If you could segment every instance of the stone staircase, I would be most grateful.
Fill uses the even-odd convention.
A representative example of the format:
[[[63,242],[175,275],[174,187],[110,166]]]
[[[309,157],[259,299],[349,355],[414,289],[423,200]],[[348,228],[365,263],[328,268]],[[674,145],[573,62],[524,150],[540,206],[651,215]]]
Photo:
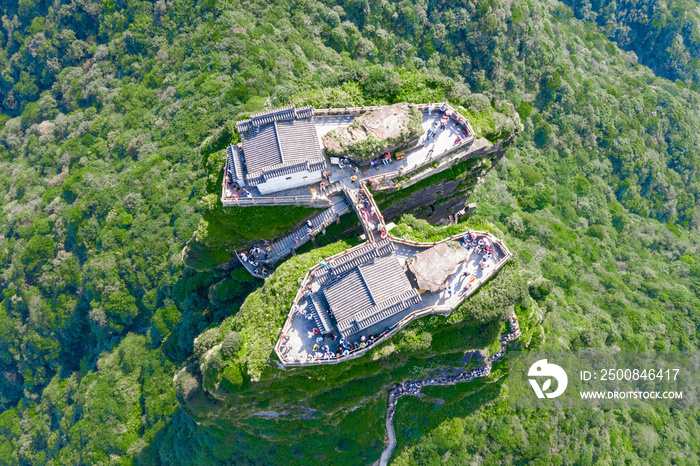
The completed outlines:
[[[324,299],[320,293],[313,293],[306,296],[307,305],[309,310],[311,311],[317,327],[322,335],[326,335],[332,332],[333,325],[328,314],[328,307]]]
[[[330,203],[330,207],[312,220],[312,231],[308,233],[306,223],[299,229],[276,240],[270,244],[270,252],[266,260],[259,260],[260,266],[256,274],[256,268],[248,262],[242,263],[245,268],[254,276],[260,278],[266,278],[259,272],[264,269],[270,273],[273,264],[303,245],[329,225],[335,221],[342,215],[351,211],[350,205],[343,194],[337,195],[330,195],[326,202]],[[343,192],[342,184],[338,184],[334,187],[336,192]],[[240,262],[240,256],[237,256]]]
[[[365,237],[369,242],[373,243],[376,239],[374,231],[370,228],[368,224],[368,220],[364,220],[362,214],[361,210],[361,206],[359,202],[359,198],[361,190],[357,188],[344,186],[343,190],[348,200],[351,204],[355,212],[358,217],[365,233]]]
[[[255,277],[263,279],[266,277],[262,273],[263,267],[269,272],[269,268],[268,264],[263,264],[263,266],[257,268],[258,272],[256,272],[256,267],[255,267],[247,261],[243,261],[237,253],[236,255],[239,261],[249,273]]]
[[[341,216],[349,211],[349,206],[343,197],[339,196],[335,196],[330,199],[332,204],[330,208],[311,220],[313,230],[309,233],[306,225],[291,233],[278,239],[270,245],[271,251],[267,260],[260,262],[269,263],[274,263],[304,244]]]

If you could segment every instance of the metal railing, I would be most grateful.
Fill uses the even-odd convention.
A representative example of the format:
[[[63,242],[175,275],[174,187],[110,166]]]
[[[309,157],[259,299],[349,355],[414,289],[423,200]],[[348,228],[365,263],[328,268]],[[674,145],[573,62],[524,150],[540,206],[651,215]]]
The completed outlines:
[[[306,195],[304,196],[293,196],[271,197],[251,197],[225,198],[222,196],[221,201],[224,206],[253,206],[251,205],[262,206],[289,205],[321,207],[332,205],[329,197]]]
[[[327,218],[312,230],[312,232],[299,237],[299,241],[290,247],[283,250],[274,255],[270,255],[268,259],[259,261],[262,263],[274,263],[278,261],[303,245],[311,239],[325,228],[338,219],[341,214],[336,212]],[[290,235],[284,235],[280,241],[282,241]],[[323,215],[328,211],[324,211],[321,215]]]
[[[348,115],[355,114],[362,114],[370,111],[377,110],[383,108],[383,106],[369,106],[367,107],[363,106],[361,107],[352,107],[336,108],[314,109],[314,116]]]
[[[292,303],[294,305],[298,303],[304,294],[304,291],[310,279],[316,271],[322,268],[321,264],[316,264],[308,270],[303,279]],[[364,242],[334,255],[325,258],[325,262],[329,262],[341,258],[357,250],[366,246],[368,242]],[[285,334],[289,332],[292,322],[291,307],[290,312],[284,325],[280,330],[281,334]],[[274,349],[281,361],[284,361],[281,351],[281,340],[279,337]]]
[[[253,276],[257,278],[264,279],[265,277],[261,274],[255,273],[255,269],[252,268],[252,264],[246,263],[241,259],[238,252],[235,252],[236,257],[243,267]]]
[[[386,225],[383,216],[376,203],[372,195],[369,191],[364,183],[360,183],[360,188],[368,199],[371,205],[375,209],[376,215],[382,226],[384,231],[386,232]]]
[[[272,196],[225,198],[225,186],[222,186],[221,203],[225,206],[249,206],[304,205],[314,207],[330,205],[330,200],[320,196]],[[425,160],[426,163],[431,160],[444,157],[473,143],[476,136],[468,120],[460,114],[446,102],[434,104],[437,108],[444,104],[454,120],[466,130],[467,134],[460,143],[448,148],[442,153]],[[313,114],[321,116],[361,114],[383,108],[383,106],[357,107],[315,109]],[[388,180],[400,175],[406,175],[420,168],[425,164],[414,166],[403,171],[394,171],[381,175],[381,181]],[[421,112],[427,112],[429,104],[412,104]],[[340,190],[336,187],[326,192],[329,195]],[[375,180],[377,176],[364,178],[366,180]],[[225,163],[225,170],[228,170],[228,157]]]
[[[344,115],[353,115],[361,114],[380,109],[386,106],[362,106],[360,107],[326,108],[324,109],[314,109],[314,115],[321,116]],[[467,129],[467,137],[475,135],[475,134],[468,120],[463,116],[447,102],[433,104],[438,111],[441,105],[445,105],[446,109],[451,112],[451,117],[455,119],[456,122]],[[426,103],[422,103],[418,104],[411,104],[423,113],[427,113],[430,104]]]

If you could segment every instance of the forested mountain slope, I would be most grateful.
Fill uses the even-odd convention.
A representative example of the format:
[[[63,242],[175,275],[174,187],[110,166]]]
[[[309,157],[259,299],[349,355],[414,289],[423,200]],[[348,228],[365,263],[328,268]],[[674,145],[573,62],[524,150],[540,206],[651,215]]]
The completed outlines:
[[[494,223],[518,258],[518,273],[544,319],[537,342],[547,348],[572,349],[601,346],[640,349],[697,350],[700,287],[698,141],[700,98],[695,90],[659,77],[600,33],[596,24],[579,21],[570,7],[554,1],[423,1],[349,2],[127,1],[23,2],[2,6],[0,184],[2,188],[0,306],[0,461],[4,464],[60,462],[89,463],[131,460],[146,463],[239,462],[282,463],[291,455],[304,464],[322,458],[351,463],[381,449],[383,389],[391,380],[379,380],[363,406],[341,416],[329,409],[317,419],[228,421],[224,415],[212,427],[198,426],[177,407],[172,377],[185,360],[195,360],[215,339],[193,349],[194,337],[236,313],[245,297],[260,286],[244,274],[217,269],[233,248],[268,232],[272,237],[309,213],[304,208],[265,224],[262,213],[220,208],[210,194],[217,185],[221,147],[235,135],[230,122],[267,106],[312,103],[320,107],[448,99],[471,108],[473,124],[494,139],[509,124],[503,100],[516,106],[525,127],[506,156],[475,193],[479,218]],[[697,463],[698,411],[601,412],[559,414],[544,418],[507,409],[504,384],[490,384],[481,395],[469,397],[469,388],[446,388],[434,395],[448,401],[443,410],[411,400],[397,416],[399,462],[466,461],[584,464],[606,459],[646,463],[669,461]],[[419,343],[404,347],[405,377],[423,371],[427,329],[419,325],[403,338]],[[194,269],[184,266],[181,251],[192,237],[201,244]],[[638,53],[659,75],[693,81],[680,58],[674,75],[662,73]],[[303,441],[312,431],[329,447],[317,452]],[[298,402],[319,382],[299,380]],[[682,31],[698,29],[687,8]],[[342,398],[345,376],[333,392]],[[669,43],[668,30],[655,43]]]
[[[638,56],[641,63],[649,67],[658,75],[690,84],[692,88],[697,90],[700,79],[700,5],[694,0],[674,0],[670,1],[648,0],[616,1],[612,2],[580,0],[566,0],[565,3],[571,7],[577,18],[596,24],[599,30],[624,50],[632,51]]]

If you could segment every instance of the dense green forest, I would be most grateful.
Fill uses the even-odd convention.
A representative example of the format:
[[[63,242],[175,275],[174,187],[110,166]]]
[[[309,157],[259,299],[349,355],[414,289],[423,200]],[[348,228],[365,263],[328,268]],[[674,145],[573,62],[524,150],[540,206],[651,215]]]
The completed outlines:
[[[241,272],[218,267],[231,259],[232,250],[254,239],[275,236],[312,212],[308,209],[223,209],[216,196],[225,144],[236,139],[233,121],[265,108],[293,103],[320,107],[448,100],[469,110],[480,134],[495,142],[512,129],[512,104],[525,127],[502,160],[477,187],[472,199],[480,205],[470,225],[491,224],[518,256],[511,274],[497,277],[512,290],[528,290],[527,300],[514,293],[513,305],[530,304],[542,320],[533,320],[534,344],[555,350],[594,347],[697,351],[700,322],[699,106],[697,59],[697,5],[686,1],[589,3],[544,0],[400,1],[252,1],[22,0],[14,5],[3,4],[0,40],[0,185],[4,193],[0,221],[0,464],[89,463],[286,463],[291,456],[304,464],[322,459],[350,463],[374,461],[381,450],[386,389],[397,377],[416,377],[439,356],[440,335],[455,335],[459,324],[471,334],[498,335],[498,311],[477,322],[476,304],[460,323],[431,320],[406,329],[390,372],[366,386],[351,382],[381,369],[381,364],[353,365],[340,374],[298,374],[290,391],[270,384],[287,401],[303,406],[305,394],[331,390],[340,404],[344,386],[362,408],[342,413],[325,406],[314,419],[243,419],[203,406],[211,422],[199,426],[178,405],[173,377],[178,370],[191,368],[231,322],[255,315],[253,303],[271,289]],[[506,379],[480,385],[432,389],[429,395],[446,401],[442,408],[407,397],[397,411],[397,463],[484,462],[559,464],[698,464],[700,412],[652,410],[541,414],[509,410]],[[440,235],[407,215],[399,227],[408,235]],[[244,370],[238,379],[256,403],[256,385]],[[312,432],[319,439],[316,447],[302,440]],[[495,285],[477,296],[486,302]]]
[[[579,19],[596,24],[601,32],[623,49],[634,52],[641,63],[651,68],[658,75],[689,84],[697,91],[700,81],[700,31],[699,25],[700,13],[697,2],[690,0],[681,0],[666,2],[656,0],[638,1],[639,0],[612,2],[580,0],[567,0],[563,2],[571,7]]]

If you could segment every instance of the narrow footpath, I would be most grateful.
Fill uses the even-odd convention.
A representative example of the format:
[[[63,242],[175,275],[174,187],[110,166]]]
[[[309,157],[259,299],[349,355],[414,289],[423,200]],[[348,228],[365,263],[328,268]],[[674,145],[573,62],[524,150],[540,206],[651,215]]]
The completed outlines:
[[[396,408],[396,404],[401,396],[406,395],[418,396],[423,386],[442,386],[453,385],[457,383],[470,381],[475,378],[488,376],[493,362],[501,357],[505,354],[508,342],[515,340],[521,336],[517,317],[513,314],[509,319],[509,323],[511,328],[511,332],[501,336],[501,350],[488,358],[485,365],[468,373],[465,371],[455,375],[446,375],[419,381],[408,381],[397,384],[389,391],[388,404],[386,418],[386,426],[388,442],[378,462],[380,466],[386,466],[396,447],[397,443],[393,422],[393,418]]]

